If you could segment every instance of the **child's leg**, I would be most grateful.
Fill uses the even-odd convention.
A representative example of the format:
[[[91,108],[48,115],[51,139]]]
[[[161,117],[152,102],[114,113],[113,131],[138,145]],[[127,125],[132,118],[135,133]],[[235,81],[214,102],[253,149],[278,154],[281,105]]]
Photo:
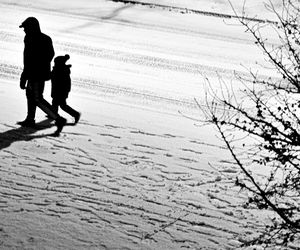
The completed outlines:
[[[60,103],[60,108],[66,112],[67,113],[74,117],[74,118],[78,116],[79,114],[79,112],[75,110],[68,105],[67,106],[66,100],[61,100]]]
[[[58,99],[53,98],[52,102],[52,106],[53,112],[54,110],[57,114],[58,112],[59,104],[60,104]]]

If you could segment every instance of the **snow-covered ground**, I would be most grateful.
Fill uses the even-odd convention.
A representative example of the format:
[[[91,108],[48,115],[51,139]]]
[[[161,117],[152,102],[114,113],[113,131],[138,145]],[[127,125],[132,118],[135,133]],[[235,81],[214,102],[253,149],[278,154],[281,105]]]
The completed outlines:
[[[228,153],[216,136],[213,128],[204,126],[186,117],[201,118],[201,113],[195,103],[194,97],[203,105],[205,92],[204,77],[209,77],[212,86],[218,87],[218,75],[238,88],[233,76],[233,71],[248,74],[244,66],[254,69],[264,62],[262,54],[253,44],[253,40],[235,20],[212,16],[192,14],[141,5],[126,4],[103,0],[73,1],[28,0],[24,1],[0,0],[0,79],[0,249],[234,249],[259,231],[265,218],[260,212],[241,207],[245,197],[235,186],[234,182],[239,170],[232,165]],[[22,70],[23,30],[17,27],[28,16],[38,17],[43,32],[52,37],[57,56],[67,54],[71,56],[73,87],[68,103],[83,113],[78,125],[65,127],[60,137],[50,137],[56,128],[51,125],[40,130],[24,129],[16,125],[16,121],[24,119],[26,115],[26,95],[19,87],[19,76]],[[177,0],[149,1],[145,2],[228,14],[232,10],[226,1]],[[253,11],[254,5],[259,15],[265,10],[257,5],[261,1],[250,1],[249,12]],[[49,124],[42,112],[38,111],[36,120],[43,124]],[[44,97],[49,101],[50,84],[47,84]],[[259,73],[267,75],[273,73],[264,67]],[[73,119],[62,112],[70,123]],[[271,38],[268,42],[277,42]]]

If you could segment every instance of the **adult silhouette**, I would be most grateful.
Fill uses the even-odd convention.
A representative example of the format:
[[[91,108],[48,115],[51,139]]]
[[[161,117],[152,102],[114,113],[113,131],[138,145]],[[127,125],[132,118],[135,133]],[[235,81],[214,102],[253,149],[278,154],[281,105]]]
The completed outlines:
[[[18,123],[20,125],[26,127],[35,127],[35,119],[36,107],[38,107],[48,115],[51,119],[55,120],[55,124],[57,128],[55,135],[59,135],[61,131],[66,123],[66,119],[58,115],[52,107],[43,97],[45,81],[50,80],[51,62],[54,56],[54,51],[51,38],[45,34],[41,32],[40,26],[38,20],[34,17],[29,17],[18,27],[24,28],[25,36],[24,41],[23,64],[24,64],[23,71],[20,78],[20,89],[26,89],[27,105],[27,116],[25,120]]]

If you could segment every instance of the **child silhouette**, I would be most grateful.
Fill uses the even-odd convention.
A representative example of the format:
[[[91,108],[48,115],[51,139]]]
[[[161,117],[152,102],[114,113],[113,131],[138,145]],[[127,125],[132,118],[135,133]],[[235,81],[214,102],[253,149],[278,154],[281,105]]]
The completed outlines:
[[[66,65],[66,61],[70,59],[70,57],[67,53],[65,56],[57,56],[54,60],[54,66],[51,73],[51,78],[52,88],[51,92],[52,102],[52,106],[54,111],[57,112],[59,107],[67,113],[74,117],[74,124],[77,124],[80,118],[80,113],[69,106],[66,101],[71,90],[71,79],[70,75],[71,71],[70,72],[71,65]]]

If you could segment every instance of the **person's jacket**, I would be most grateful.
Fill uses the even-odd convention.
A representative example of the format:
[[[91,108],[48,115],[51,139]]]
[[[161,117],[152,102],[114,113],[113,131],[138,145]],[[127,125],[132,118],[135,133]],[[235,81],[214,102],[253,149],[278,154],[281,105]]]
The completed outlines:
[[[36,32],[35,34],[30,35],[26,35],[24,41],[25,44],[23,56],[23,61],[24,65],[22,77],[23,77],[27,80],[44,80],[42,81],[50,80],[51,62],[54,56],[54,51],[51,38],[48,36],[40,32]]]
[[[52,82],[51,97],[54,99],[67,99],[68,95],[71,90],[71,84],[70,69],[71,65],[55,65],[51,73],[51,84]]]

